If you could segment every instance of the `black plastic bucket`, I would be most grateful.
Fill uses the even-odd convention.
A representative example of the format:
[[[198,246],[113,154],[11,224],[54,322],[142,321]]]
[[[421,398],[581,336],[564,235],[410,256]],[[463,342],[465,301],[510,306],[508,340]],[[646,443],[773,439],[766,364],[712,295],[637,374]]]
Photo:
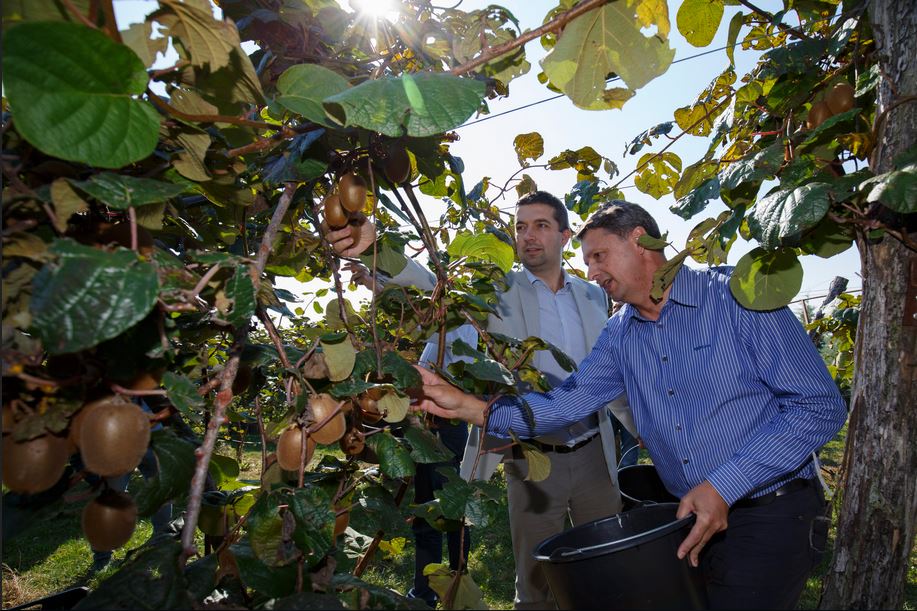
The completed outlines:
[[[534,555],[544,570],[548,584],[560,609],[702,609],[707,607],[706,592],[699,569],[691,568],[686,559],[678,560],[675,552],[694,524],[694,516],[676,520],[677,503],[667,503],[646,506],[578,526],[546,540],[536,547]]]
[[[678,503],[679,499],[667,491],[653,465],[645,464],[640,464],[622,468],[618,472],[618,479],[623,505],[625,511],[642,505],[660,503]]]

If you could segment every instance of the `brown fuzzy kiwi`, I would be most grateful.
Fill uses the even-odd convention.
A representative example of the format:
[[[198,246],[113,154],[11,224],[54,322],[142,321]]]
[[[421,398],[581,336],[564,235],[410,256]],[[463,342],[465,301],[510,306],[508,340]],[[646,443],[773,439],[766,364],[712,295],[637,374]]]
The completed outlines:
[[[376,423],[382,419],[383,415],[377,404],[378,399],[382,396],[382,392],[377,392],[376,389],[371,389],[358,397],[358,401],[363,421],[372,424]]]
[[[356,428],[351,428],[346,431],[344,435],[339,441],[339,445],[344,455],[353,456],[359,455],[363,450],[365,446],[365,436],[363,432]]]
[[[809,111],[806,123],[808,129],[814,129],[823,123],[832,114],[830,109],[824,101],[821,101],[814,104]]]
[[[126,493],[109,490],[105,490],[95,499],[86,505],[82,514],[82,529],[92,549],[96,551],[111,551],[122,546],[129,541],[136,527],[138,509],[131,496]]]
[[[333,537],[336,538],[345,532],[349,525],[350,515],[350,511],[349,509],[338,514],[340,508],[334,507],[333,509],[336,514]]]
[[[346,226],[348,221],[347,213],[342,206],[340,197],[336,194],[332,194],[325,198],[324,203],[324,214],[325,220],[329,227],[333,229],[340,229]]]
[[[63,474],[69,457],[67,438],[47,434],[31,440],[18,442],[8,438],[4,439],[2,446],[2,473],[3,483],[13,492],[33,494],[46,490],[55,484]]]
[[[119,476],[131,472],[140,462],[148,447],[150,436],[150,423],[148,414],[135,404],[114,396],[100,400],[101,404],[91,410],[85,417],[80,425],[78,444],[84,463],[89,471],[105,477]]]
[[[335,415],[317,430],[312,433],[311,437],[318,443],[325,445],[335,443],[343,436],[346,429],[346,420],[342,411],[338,411]],[[310,406],[316,425],[321,423],[338,407],[338,402],[328,394],[316,394],[310,400]]]
[[[367,191],[366,183],[359,175],[352,173],[346,173],[340,179],[338,183],[338,192],[341,204],[346,211],[353,213],[361,211],[365,206]]]
[[[284,430],[279,439],[277,445],[277,460],[281,468],[285,470],[294,471],[299,470],[301,452],[302,434],[303,429],[296,425],[292,425]],[[308,465],[312,458],[317,443],[309,436],[306,441],[306,453],[305,464]]]
[[[849,83],[841,82],[834,86],[825,97],[824,101],[830,110],[832,115],[840,114],[853,108],[855,104],[855,90]]]
[[[409,178],[411,170],[411,165],[409,156],[406,150],[401,147],[393,147],[389,152],[388,156],[383,163],[383,171],[387,180],[393,184],[398,185],[404,182]]]

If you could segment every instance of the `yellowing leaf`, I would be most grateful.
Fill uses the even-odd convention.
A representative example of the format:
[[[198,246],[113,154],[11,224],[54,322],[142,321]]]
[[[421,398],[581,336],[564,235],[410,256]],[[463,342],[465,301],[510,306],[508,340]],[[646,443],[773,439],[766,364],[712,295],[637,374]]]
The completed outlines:
[[[639,190],[652,196],[657,199],[673,191],[675,185],[679,179],[682,166],[681,160],[675,153],[665,152],[660,155],[652,154],[645,154],[639,161],[637,167],[641,168],[635,179],[635,185]]]
[[[527,159],[536,160],[544,153],[544,140],[540,133],[535,132],[520,134],[516,136],[513,142],[519,163],[524,166]]]
[[[387,422],[392,423],[399,422],[404,419],[407,414],[410,401],[408,397],[398,395],[394,390],[390,390],[383,395],[377,400],[377,405],[379,409],[383,414],[383,419]]]
[[[666,71],[674,56],[674,51],[665,39],[656,35],[646,36],[641,32],[642,24],[636,13],[636,8],[623,2],[614,2],[588,12],[569,23],[554,48],[542,62],[542,66],[549,81],[561,90],[580,108],[619,106],[638,89]],[[606,90],[606,81],[611,73],[617,74],[627,87]]]
[[[58,178],[51,185],[50,189],[52,201],[54,205],[56,219],[55,226],[60,232],[64,232],[67,228],[67,222],[72,215],[78,212],[88,211],[88,203],[84,201],[66,179]]]
[[[332,381],[338,381],[348,378],[353,369],[355,363],[356,353],[349,336],[345,336],[343,340],[335,343],[321,341],[325,362],[329,371],[329,379]]]
[[[666,39],[671,29],[667,4],[665,0],[628,0],[628,5],[635,6],[636,14],[640,22],[645,28],[655,24],[659,35]]]
[[[551,464],[550,460],[547,456],[532,445],[524,442],[519,442],[528,466],[528,471],[524,481],[530,481],[537,482],[545,480],[550,475],[551,469]]]
[[[452,571],[448,565],[432,563],[424,567],[423,574],[428,577],[430,587],[437,593],[441,600],[445,600],[454,580],[460,580],[456,589],[451,609],[488,609],[480,589],[475,583],[469,574]]]
[[[697,47],[703,47],[709,45],[716,33],[724,12],[723,0],[684,0],[677,13],[676,18],[678,29],[690,44]]]
[[[169,33],[178,38],[190,57],[191,63],[196,66],[208,66],[212,72],[229,65],[231,52],[240,44],[238,32],[232,22],[216,20],[210,12],[193,5],[175,0],[163,0],[164,9],[155,14],[155,19],[169,28]]]

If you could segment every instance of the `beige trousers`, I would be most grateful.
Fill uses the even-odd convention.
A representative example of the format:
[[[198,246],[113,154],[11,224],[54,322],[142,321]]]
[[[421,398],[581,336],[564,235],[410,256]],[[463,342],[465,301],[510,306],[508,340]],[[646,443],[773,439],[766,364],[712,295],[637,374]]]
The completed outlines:
[[[507,459],[504,464],[508,493],[508,508],[516,571],[514,608],[519,609],[552,609],[555,604],[540,566],[533,556],[535,547],[546,539],[563,531],[568,514],[574,526],[618,513],[621,509],[620,493],[613,483],[603,454],[601,441],[597,435],[592,441],[574,452],[563,454],[552,452],[545,454],[551,459],[551,471],[548,478],[540,482],[523,481],[528,471],[525,459]]]

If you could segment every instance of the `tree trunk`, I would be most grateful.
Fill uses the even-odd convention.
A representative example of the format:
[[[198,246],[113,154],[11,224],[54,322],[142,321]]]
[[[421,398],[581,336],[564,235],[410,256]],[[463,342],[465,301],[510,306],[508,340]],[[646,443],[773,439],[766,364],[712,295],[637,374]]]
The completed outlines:
[[[822,609],[849,608],[893,609],[902,607],[917,514],[917,404],[917,254],[889,235],[877,242],[859,241],[863,265],[863,299],[856,344],[856,358],[843,495],[833,558],[820,604]],[[917,95],[917,4],[911,0],[873,0],[869,10],[880,56],[879,63],[884,76],[878,91],[879,115],[905,97]],[[917,102],[903,102],[887,113],[885,128],[878,141],[872,169],[877,174],[891,170],[894,157],[914,145],[917,128]],[[914,220],[877,209],[881,219],[915,240]]]

